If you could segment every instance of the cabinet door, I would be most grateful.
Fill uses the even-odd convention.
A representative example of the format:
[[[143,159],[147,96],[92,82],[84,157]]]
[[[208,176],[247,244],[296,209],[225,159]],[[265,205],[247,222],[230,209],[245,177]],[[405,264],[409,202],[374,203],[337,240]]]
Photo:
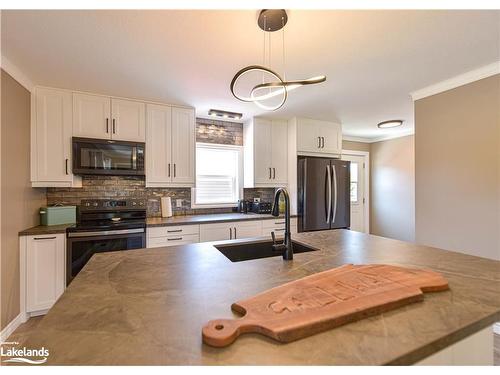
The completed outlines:
[[[65,287],[65,234],[51,235],[30,236],[27,241],[26,263],[26,307],[28,312],[49,309],[57,300],[63,292]]]
[[[171,149],[172,139],[172,124],[171,119],[172,115],[172,111],[171,107],[158,105],[148,104],[146,118],[147,118],[146,137],[146,186],[160,186],[165,185],[171,182],[172,170]]]
[[[214,224],[204,224],[200,225],[200,242],[208,242],[215,241],[228,240],[233,239],[233,232],[232,228],[234,227],[234,223],[218,223]]]
[[[297,152],[320,152],[320,147],[321,147],[319,131],[317,123],[315,120],[303,119],[297,119]]]
[[[234,228],[233,231],[233,239],[238,239],[258,237],[262,235],[262,221],[249,221],[247,222],[232,222]]]
[[[195,180],[195,170],[194,166],[195,152],[195,118],[193,109],[177,108],[172,108],[172,164],[172,182],[176,184],[189,187],[194,186]]]
[[[111,138],[111,100],[109,97],[105,96],[82,94],[73,93],[73,136],[77,137],[98,138]]]
[[[111,127],[112,138],[118,140],[145,142],[145,104],[141,102],[118,99],[113,98],[111,101],[112,120]]]
[[[336,123],[328,122],[321,122],[320,126],[319,133],[322,138],[324,144],[322,144],[321,152],[325,153],[334,154],[341,154],[342,148],[342,134],[341,125]]]
[[[272,124],[271,120],[268,120],[256,118],[254,121],[254,184],[272,184]]]
[[[280,184],[288,184],[288,172],[287,174],[288,166],[288,126],[286,121],[282,121],[272,120],[272,136],[271,134],[272,145],[271,151],[272,155],[272,165],[273,171],[272,182]]]
[[[46,181],[55,182],[71,182],[73,178],[71,171],[71,157],[72,115],[72,95],[70,92],[58,90],[41,88],[36,88],[34,95],[34,125],[32,131],[32,140],[31,144],[32,148],[32,182]]]

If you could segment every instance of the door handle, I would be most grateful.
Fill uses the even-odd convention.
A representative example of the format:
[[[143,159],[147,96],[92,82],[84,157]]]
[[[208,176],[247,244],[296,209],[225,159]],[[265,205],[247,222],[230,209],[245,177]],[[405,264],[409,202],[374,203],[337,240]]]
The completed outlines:
[[[335,197],[334,201],[333,214],[332,223],[334,223],[336,218],[337,206],[337,181],[336,168],[334,164],[332,167],[334,183],[334,191]]]
[[[115,120],[113,117],[112,124],[112,133],[115,134],[116,134]]]
[[[327,205],[327,216],[326,223],[330,223],[331,207],[331,203],[332,197],[331,192],[332,186],[332,182],[330,170],[329,165],[326,166],[327,174],[327,184],[328,188]]]
[[[66,175],[70,174],[68,172],[68,160],[66,157],[65,162],[65,171]]]
[[[109,120],[107,117],[105,123],[106,121],[106,133],[109,133]]]
[[[273,179],[275,179],[276,174],[276,170],[273,166]]]
[[[273,168],[269,167],[269,179],[273,178],[272,177],[272,169]]]

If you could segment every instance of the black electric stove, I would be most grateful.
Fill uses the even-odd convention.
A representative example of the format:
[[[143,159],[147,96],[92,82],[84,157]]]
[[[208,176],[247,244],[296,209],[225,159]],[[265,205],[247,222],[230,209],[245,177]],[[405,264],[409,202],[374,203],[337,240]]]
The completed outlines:
[[[145,248],[146,244],[145,238],[146,218],[146,200],[122,200],[94,199],[92,200],[82,200],[81,205],[77,207],[77,222],[75,226],[67,228],[67,281],[68,285],[95,253]]]

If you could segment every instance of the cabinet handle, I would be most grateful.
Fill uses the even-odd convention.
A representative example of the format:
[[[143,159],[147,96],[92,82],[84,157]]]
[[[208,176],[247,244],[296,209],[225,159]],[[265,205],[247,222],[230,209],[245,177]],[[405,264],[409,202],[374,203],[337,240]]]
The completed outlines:
[[[168,177],[171,177],[171,165],[172,164],[168,163]]]
[[[320,148],[324,148],[325,143],[324,138],[325,137],[321,137],[322,141],[322,147]]]
[[[318,148],[321,148],[321,137],[318,137]]]
[[[229,228],[230,234],[230,239],[232,239],[232,228]]]
[[[276,173],[276,171],[274,167],[273,168],[273,179],[275,179]]]
[[[68,160],[66,157],[65,162],[65,171],[66,175],[70,174],[68,172]]]
[[[35,237],[34,240],[45,240],[56,239],[56,236],[52,236],[54,237]]]
[[[112,130],[113,134],[116,134],[115,130],[116,128],[115,124],[115,120],[113,117],[112,124]]]
[[[281,222],[275,222],[276,225],[280,225],[285,224],[285,221]]]
[[[167,233],[169,233],[182,232],[182,229],[177,229],[179,230],[167,230]]]
[[[269,167],[269,179],[273,178],[272,177],[272,169],[273,168]]]
[[[106,133],[109,133],[109,120],[110,119],[106,118]]]
[[[234,239],[238,238],[237,237],[236,227],[234,227]]]
[[[176,237],[178,238],[168,238],[167,241],[176,241],[184,239],[181,237]]]
[[[176,163],[174,163],[173,166],[174,166],[173,169],[173,176],[176,177]]]

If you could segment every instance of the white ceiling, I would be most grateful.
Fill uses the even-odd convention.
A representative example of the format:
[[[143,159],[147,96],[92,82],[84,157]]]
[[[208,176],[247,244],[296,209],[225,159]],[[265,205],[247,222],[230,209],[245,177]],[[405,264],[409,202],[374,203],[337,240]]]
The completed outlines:
[[[440,81],[499,60],[500,11],[323,11],[289,10],[289,21],[285,29],[287,79],[298,79],[325,74],[328,80],[323,84],[303,87],[291,92],[285,107],[269,114],[250,103],[240,102],[230,95],[229,84],[235,72],[244,66],[262,62],[263,33],[256,24],[258,10],[225,11],[194,10],[66,11],[3,11],[2,15],[2,54],[36,84],[121,96],[155,100],[196,107],[198,116],[206,117],[209,108],[241,112],[247,117],[257,115],[269,115],[282,118],[297,116],[341,121],[345,135],[372,138],[408,131],[413,127],[413,107],[409,93]],[[281,34],[275,32],[272,39],[274,68],[281,72]],[[404,119],[404,127],[390,130],[378,130],[376,124],[387,119]]]

